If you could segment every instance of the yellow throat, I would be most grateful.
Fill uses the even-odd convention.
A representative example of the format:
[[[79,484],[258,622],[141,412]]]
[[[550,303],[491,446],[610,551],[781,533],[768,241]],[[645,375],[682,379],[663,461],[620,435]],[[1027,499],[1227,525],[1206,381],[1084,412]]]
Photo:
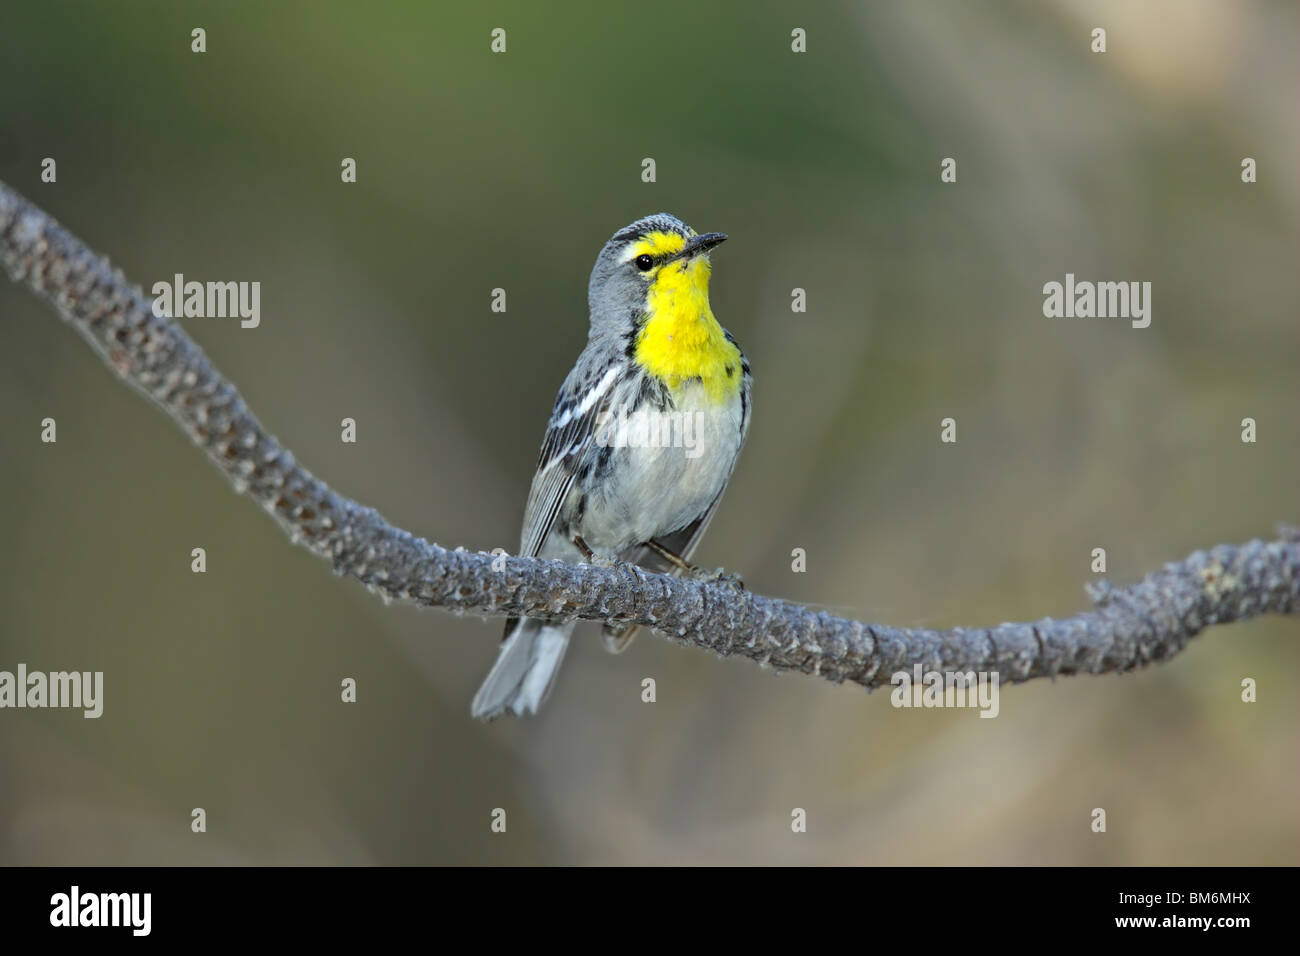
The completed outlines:
[[[707,396],[714,402],[722,402],[740,390],[742,377],[740,349],[730,341],[712,313],[708,292],[711,265],[703,255],[664,263],[648,274],[647,315],[635,341],[634,359],[648,372],[663,381],[675,392],[688,380],[699,379]],[[679,252],[686,240],[674,233],[652,233],[641,239],[631,255]]]

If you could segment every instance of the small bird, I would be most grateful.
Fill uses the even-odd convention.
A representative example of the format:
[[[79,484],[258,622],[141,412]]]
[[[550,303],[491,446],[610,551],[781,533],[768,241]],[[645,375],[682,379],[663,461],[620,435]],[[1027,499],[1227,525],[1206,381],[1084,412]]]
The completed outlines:
[[[596,259],[588,287],[590,322],[588,342],[560,389],[550,417],[526,507],[519,555],[608,565],[620,560],[665,573],[700,573],[688,562],[717,508],[747,434],[751,412],[749,366],[735,339],[717,321],[709,303],[710,250],[727,238],[723,233],[699,234],[672,215],[662,213],[641,219],[613,234]],[[514,618],[508,620],[498,659],[473,700],[472,714],[487,721],[505,713],[535,713],[551,690],[575,625]],[[627,648],[636,627],[604,628],[605,647],[615,653]]]

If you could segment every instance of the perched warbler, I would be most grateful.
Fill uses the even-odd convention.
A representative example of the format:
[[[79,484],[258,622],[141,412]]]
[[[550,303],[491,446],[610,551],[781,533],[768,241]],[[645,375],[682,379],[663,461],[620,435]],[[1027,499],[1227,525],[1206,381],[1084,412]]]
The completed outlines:
[[[614,234],[597,256],[588,287],[590,322],[588,343],[560,389],[550,417],[526,507],[521,536],[520,555],[603,564],[624,561],[667,573],[695,572],[689,563],[728,483],[749,426],[751,374],[737,341],[716,321],[709,302],[710,250],[727,237],[720,233],[699,234],[672,215],[660,214],[641,219]],[[491,720],[508,710],[520,715],[536,711],[551,689],[575,624],[552,625],[529,619],[509,620],[497,660],[473,701],[473,715]],[[635,628],[605,628],[605,644],[614,653],[626,648]]]

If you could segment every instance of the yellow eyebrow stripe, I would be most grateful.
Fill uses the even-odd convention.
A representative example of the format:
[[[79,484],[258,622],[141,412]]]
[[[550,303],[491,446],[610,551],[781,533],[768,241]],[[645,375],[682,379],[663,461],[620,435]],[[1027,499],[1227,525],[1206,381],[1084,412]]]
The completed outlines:
[[[677,233],[656,231],[647,234],[637,241],[632,248],[630,258],[645,254],[649,254],[653,256],[668,255],[680,252],[685,246],[685,238]]]

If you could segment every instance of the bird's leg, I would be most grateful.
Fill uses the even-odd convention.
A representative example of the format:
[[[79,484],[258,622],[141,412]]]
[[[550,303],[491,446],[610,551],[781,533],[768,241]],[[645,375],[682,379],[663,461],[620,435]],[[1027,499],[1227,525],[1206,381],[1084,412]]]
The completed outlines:
[[[727,572],[722,567],[710,572],[693,565],[654,539],[650,539],[645,545],[680,571],[694,578],[705,581],[726,583],[744,591],[744,583],[739,575]]]
[[[581,535],[574,535],[573,544],[579,549],[587,563],[597,567],[612,568],[617,567],[620,563],[616,557],[608,557],[596,553],[587,544]]]
[[[696,567],[654,539],[650,539],[644,544],[678,570],[693,575],[700,574],[700,569]]]

